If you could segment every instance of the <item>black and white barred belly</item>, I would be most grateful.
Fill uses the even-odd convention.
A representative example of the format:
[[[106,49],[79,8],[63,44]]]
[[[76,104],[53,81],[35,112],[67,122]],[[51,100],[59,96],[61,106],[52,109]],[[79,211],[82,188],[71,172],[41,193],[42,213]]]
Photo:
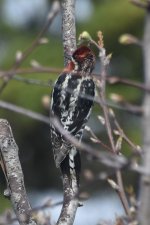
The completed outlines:
[[[53,91],[52,96],[51,108],[52,114],[58,118],[64,129],[70,132],[74,136],[80,140],[82,137],[83,130],[88,119],[91,111],[95,94],[95,85],[91,77],[92,76],[82,76],[77,74],[67,73],[62,73],[59,77],[55,84]],[[55,163],[58,168],[67,155],[71,146],[73,150],[72,154],[75,158],[75,150],[71,143],[64,138],[62,134],[60,134],[52,125],[51,130],[51,136],[52,146],[54,153]],[[71,158],[70,163],[71,165]]]

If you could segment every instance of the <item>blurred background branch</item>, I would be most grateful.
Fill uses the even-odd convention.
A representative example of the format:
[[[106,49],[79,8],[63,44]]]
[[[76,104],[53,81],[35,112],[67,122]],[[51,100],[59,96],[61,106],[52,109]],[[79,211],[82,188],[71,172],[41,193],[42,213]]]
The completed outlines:
[[[14,64],[12,66],[9,71],[9,76],[5,76],[2,85],[0,87],[0,94],[5,87],[9,81],[16,73],[16,71],[20,66],[26,59],[39,45],[43,43],[42,38],[44,34],[45,34],[56,16],[60,9],[59,1],[55,0],[53,3],[49,13],[47,17],[47,19],[42,29],[39,34],[38,34],[36,38],[27,49],[22,52],[20,52],[20,51],[16,53],[16,56]]]
[[[141,225],[148,225],[150,220],[150,201],[147,199],[150,199],[150,95],[149,93],[145,93],[143,103],[143,107],[144,111],[143,116],[143,145],[144,155],[143,162],[144,170],[146,171],[146,175],[143,174],[141,178],[141,204],[139,213]],[[148,9],[147,14],[145,20],[145,25],[143,41],[143,47],[144,67],[144,74],[145,84],[149,86],[150,86],[150,12]]]

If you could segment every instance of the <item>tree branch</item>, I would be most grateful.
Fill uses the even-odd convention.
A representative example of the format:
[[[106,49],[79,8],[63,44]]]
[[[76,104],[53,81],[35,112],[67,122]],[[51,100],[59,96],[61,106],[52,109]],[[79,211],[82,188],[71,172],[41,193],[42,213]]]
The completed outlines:
[[[76,35],[75,18],[75,0],[62,0],[62,35],[63,41],[64,55],[64,59],[65,65],[70,61],[70,57],[72,54],[72,53],[76,48]]]
[[[72,53],[76,48],[76,37],[75,16],[75,0],[62,0],[62,36],[63,40],[64,56],[64,64],[67,65],[70,60],[70,55],[71,57]],[[68,176],[63,174],[63,187],[64,193],[63,206],[61,212],[61,213],[57,222],[57,225],[72,225],[74,221],[76,212],[78,205],[78,183],[75,175],[72,175],[71,177],[73,185],[71,185]]]
[[[31,207],[29,202],[27,196],[24,184],[24,179],[23,174],[18,155],[18,146],[17,146],[13,136],[11,128],[7,120],[1,119],[0,120],[0,150],[1,162],[4,173],[7,180],[7,187],[8,185],[7,193],[5,190],[5,195],[7,194],[7,197],[10,197],[11,202],[16,215],[20,225],[36,225],[36,223],[33,219],[31,215]]]
[[[47,124],[49,124],[49,118],[41,114],[33,112],[33,111],[26,109],[10,103],[3,101],[0,100],[0,107],[5,109],[9,109],[8,110],[16,112],[29,117],[39,121],[43,122]]]

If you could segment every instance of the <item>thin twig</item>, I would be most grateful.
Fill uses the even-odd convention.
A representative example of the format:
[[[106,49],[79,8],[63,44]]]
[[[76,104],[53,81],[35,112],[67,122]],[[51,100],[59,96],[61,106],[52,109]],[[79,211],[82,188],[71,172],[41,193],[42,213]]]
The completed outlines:
[[[33,215],[35,215],[36,218],[38,214],[42,212],[40,211],[45,211],[45,210],[53,208],[59,206],[63,203],[62,201],[54,202],[53,203],[52,199],[48,199],[44,204],[37,206],[31,209],[33,210],[31,211]],[[11,224],[10,225],[17,221],[17,217],[16,219],[15,215],[12,215],[11,217],[11,211],[7,212],[6,210],[4,213],[0,215],[0,225],[7,225]],[[47,223],[46,224],[46,225],[50,225],[50,222],[49,222]],[[9,213],[10,215],[7,214]],[[41,225],[40,223],[39,225]],[[41,214],[40,215],[41,217]],[[45,217],[45,214],[44,215]],[[49,219],[50,221],[50,218]]]
[[[120,109],[125,109],[125,111],[126,111],[133,114],[138,116],[142,116],[143,114],[143,108],[140,104],[140,106],[138,105],[134,105],[122,99],[123,100],[119,100],[113,99],[113,97],[110,98],[114,101],[113,102],[117,104],[117,107],[120,107]],[[106,104],[110,106],[112,104]]]
[[[0,107],[6,109],[16,112],[29,117],[45,123],[48,124],[49,124],[49,118],[41,114],[33,112],[33,111],[26,109],[10,103],[3,101],[0,100]]]
[[[108,100],[105,103],[107,106],[115,108],[126,111],[135,115],[139,115],[141,116],[143,112],[143,108],[140,106],[133,105],[126,102],[125,104],[121,104],[112,102]],[[24,78],[17,75],[16,74],[13,78],[14,80],[26,83],[26,84],[37,85],[41,87],[53,87],[55,83],[50,80],[46,81],[34,79],[28,78]],[[91,96],[86,94],[82,95],[85,99],[91,99]],[[97,97],[95,97],[94,100],[95,103],[99,103],[100,99]],[[68,88],[66,89],[65,89],[68,93],[72,93],[73,90]],[[56,84],[55,85],[56,87]]]
[[[146,2],[144,2],[140,0],[130,0],[130,2],[136,6],[141,8],[146,9],[148,8],[148,2],[144,1]]]
[[[0,93],[2,92],[5,87],[8,83],[11,78],[16,74],[16,71],[24,61],[33,51],[40,43],[40,40],[41,38],[45,33],[47,31],[53,20],[59,11],[60,10],[60,6],[59,1],[55,0],[48,15],[46,22],[39,34],[38,34],[36,38],[27,49],[24,52],[23,51],[18,59],[17,57],[12,67],[9,71],[9,76],[5,77],[4,76],[4,80],[1,86],[0,87]]]
[[[126,84],[126,85],[140,89],[150,93],[150,86],[149,86],[146,84],[142,83],[127,79],[121,78],[116,76],[112,76],[108,77],[107,75],[106,80],[109,82],[107,83],[114,84],[118,84],[118,83],[122,84]]]
[[[128,202],[126,198],[126,197],[123,184],[122,179],[121,173],[120,170],[117,170],[116,175],[118,187],[119,187],[118,192],[117,192],[123,205],[125,211],[128,216],[130,216],[130,212]],[[103,110],[106,126],[107,131],[109,139],[111,146],[112,152],[115,154],[117,154],[117,152],[115,148],[115,145],[112,132],[110,123],[109,118],[109,112],[106,104],[102,104],[100,103]],[[105,102],[105,93],[103,87],[104,86],[101,86],[102,90],[100,92],[100,98],[102,102]]]
[[[14,71],[12,71],[12,73],[17,74],[23,74],[38,73],[54,73],[58,74],[58,73],[62,72],[62,68],[61,68],[45,67],[40,65],[37,67],[38,66],[31,68],[32,67],[28,68],[19,68]],[[2,78],[11,76],[12,75],[8,72],[10,71],[6,71],[0,70],[0,77]]]
[[[61,68],[46,67],[39,65],[38,67],[28,68],[19,68],[14,71],[11,71],[13,73],[9,73],[11,72],[9,71],[6,71],[0,70],[0,77],[3,77],[1,78],[12,76],[12,74],[20,74],[37,73],[61,73],[63,69]],[[118,84],[124,84],[133,87],[137,88],[150,93],[150,87],[143,83],[137,82],[132,80],[126,79],[116,76],[110,75],[112,76],[106,76],[106,78],[105,78],[108,83],[113,85]],[[101,77],[101,75],[96,73],[91,74],[97,78]]]
[[[90,136],[91,134],[91,139],[90,137],[91,141],[93,141],[94,143],[98,143],[99,144],[104,148],[111,152],[112,151],[110,147],[102,142],[96,135],[90,127],[86,126],[85,129],[88,133],[89,131]]]
[[[36,79],[26,78],[15,75],[13,79],[17,80],[18,81],[26,83],[26,84],[37,85],[41,87],[48,87],[53,86],[53,82],[49,80],[50,81],[45,81]]]
[[[117,128],[119,133],[128,144],[131,148],[134,153],[136,154],[140,154],[140,156],[143,152],[142,148],[138,145],[135,145],[127,136],[123,130],[120,126],[120,125],[117,120],[115,116],[116,115],[113,115],[114,123],[116,127]]]
[[[58,13],[60,9],[60,6],[59,1],[55,0],[52,5],[52,6],[48,15],[45,23],[42,29],[39,33],[35,39],[27,49],[23,52],[21,57],[17,60],[16,61],[12,67],[12,70],[17,70],[15,69],[19,68],[22,63],[34,50],[40,43],[40,40],[47,31],[54,19]]]
[[[112,153],[116,155],[117,153],[115,146],[115,144],[111,127],[109,117],[109,110],[106,104],[105,105],[106,98],[105,94],[106,82],[106,67],[109,63],[109,59],[106,55],[106,51],[104,47],[103,38],[102,34],[100,31],[98,34],[99,40],[98,44],[93,40],[91,42],[97,46],[99,50],[99,54],[101,66],[101,78],[97,81],[98,87],[99,92],[98,92],[100,99],[100,100],[99,104],[101,105],[104,115],[106,128],[108,136],[108,137],[112,151]],[[125,193],[122,179],[121,172],[122,171],[118,170],[116,172],[117,183],[119,188],[118,190],[118,194],[119,196],[125,211],[128,216],[130,216],[130,211],[127,199]]]

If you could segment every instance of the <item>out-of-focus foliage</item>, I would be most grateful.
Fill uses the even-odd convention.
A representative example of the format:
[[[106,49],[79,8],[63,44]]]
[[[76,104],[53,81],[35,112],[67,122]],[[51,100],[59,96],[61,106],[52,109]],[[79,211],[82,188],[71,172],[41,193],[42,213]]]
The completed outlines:
[[[0,193],[0,213],[2,213],[6,208],[10,207],[10,203],[9,200],[4,199],[4,198]],[[2,194],[2,190],[0,190],[1,192]]]

